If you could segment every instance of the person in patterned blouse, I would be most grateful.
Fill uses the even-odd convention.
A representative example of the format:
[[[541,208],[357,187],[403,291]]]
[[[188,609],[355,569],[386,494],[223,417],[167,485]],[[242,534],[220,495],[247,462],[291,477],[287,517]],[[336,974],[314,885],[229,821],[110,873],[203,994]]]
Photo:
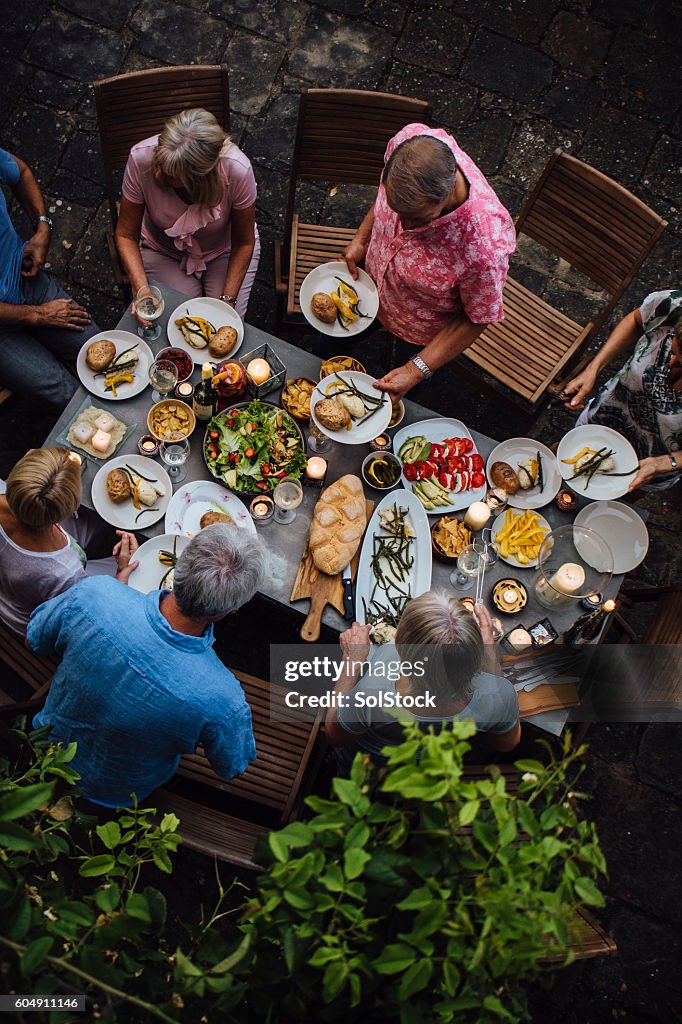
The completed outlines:
[[[363,261],[379,292],[379,321],[400,340],[397,347],[405,363],[392,370],[377,383],[396,400],[474,343],[487,325],[503,319],[502,294],[507,275],[509,256],[517,244],[512,219],[477,166],[445,131],[416,123],[404,127],[388,144],[384,169],[376,200],[343,254],[351,275],[357,279],[357,265]]]
[[[648,295],[640,307],[629,314],[619,323],[587,367],[567,384],[562,396],[568,409],[583,409],[576,424],[595,423],[614,428],[629,439],[637,453],[640,468],[628,489],[663,490],[680,480],[682,466],[682,290],[665,290]],[[615,359],[629,353],[627,361],[590,399],[600,371]]]

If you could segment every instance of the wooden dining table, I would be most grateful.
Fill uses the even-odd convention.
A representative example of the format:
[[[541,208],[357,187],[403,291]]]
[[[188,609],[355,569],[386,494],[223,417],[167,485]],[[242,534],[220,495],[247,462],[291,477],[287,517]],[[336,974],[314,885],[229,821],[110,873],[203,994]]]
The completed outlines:
[[[260,593],[280,604],[307,614],[308,601],[291,604],[290,597],[301,557],[305,549],[310,522],[320,491],[304,486],[303,499],[293,523],[283,526],[273,520],[257,529],[268,551],[269,564]],[[513,568],[500,559],[485,574],[484,601],[493,615],[500,614],[493,606],[491,595],[494,584],[500,579],[511,576],[523,578],[528,590],[528,602],[521,614],[501,616],[506,634],[521,623],[527,627],[549,616],[558,634],[565,631],[582,611],[579,607],[561,607],[549,613],[534,598],[535,570]],[[245,323],[244,338],[235,358],[239,358],[267,343],[285,364],[287,378],[299,376],[318,379],[321,358]],[[114,402],[93,398],[93,403],[110,411],[131,428],[116,455],[137,453],[137,441],[147,430],[147,414],[153,403],[150,386],[134,397]],[[328,460],[327,485],[348,472],[360,476],[360,467],[369,450],[369,445],[351,445],[334,442],[332,451],[324,456]],[[190,439],[191,451],[186,464],[186,480],[212,480],[203,458],[204,426],[199,423]],[[64,435],[89,392],[81,385],[46,439],[45,446],[54,444]],[[149,345],[155,353],[170,344],[166,329],[170,315],[187,297],[164,286],[165,311],[160,319],[161,336]],[[527,720],[553,735],[560,735],[569,718],[570,710],[562,708],[533,715]],[[84,463],[82,504],[92,509],[91,484],[102,463],[88,456]],[[405,399],[405,415],[400,427],[434,417],[434,413],[426,407]],[[451,589],[449,576],[454,566],[433,560],[432,588]],[[553,528],[570,523],[575,516],[559,510],[552,502],[541,511]],[[330,605],[326,605],[321,622],[339,632],[347,628],[349,623]],[[498,442],[484,434],[469,428],[477,449],[485,461]],[[624,575],[613,575],[606,588],[604,598],[615,598],[624,580]],[[127,309],[116,327],[137,334],[137,322]],[[138,533],[145,539],[164,533],[163,518]],[[264,400],[278,404],[280,395],[279,391],[264,395]],[[367,497],[377,501],[383,494],[365,487]],[[191,380],[195,384],[200,380],[200,365],[195,365]],[[452,416],[457,417],[456,393],[453,392]]]

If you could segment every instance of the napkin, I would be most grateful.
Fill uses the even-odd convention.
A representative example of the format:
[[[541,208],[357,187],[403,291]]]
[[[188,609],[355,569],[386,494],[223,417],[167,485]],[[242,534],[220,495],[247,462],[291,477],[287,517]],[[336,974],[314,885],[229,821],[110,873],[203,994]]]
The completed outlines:
[[[521,718],[546,711],[579,706],[580,700],[576,686],[572,683],[561,683],[557,684],[547,683],[538,686],[529,692],[522,690],[517,691],[518,700]]]

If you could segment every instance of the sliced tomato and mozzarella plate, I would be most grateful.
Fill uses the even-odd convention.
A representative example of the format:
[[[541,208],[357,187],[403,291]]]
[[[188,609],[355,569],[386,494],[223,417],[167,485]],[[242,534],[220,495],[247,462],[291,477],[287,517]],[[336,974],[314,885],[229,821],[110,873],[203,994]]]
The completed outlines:
[[[412,423],[398,431],[394,437],[393,450],[403,463],[402,484],[414,493],[428,514],[444,514],[462,509],[486,496],[487,488],[483,458],[479,454],[469,431],[461,420],[437,417]]]

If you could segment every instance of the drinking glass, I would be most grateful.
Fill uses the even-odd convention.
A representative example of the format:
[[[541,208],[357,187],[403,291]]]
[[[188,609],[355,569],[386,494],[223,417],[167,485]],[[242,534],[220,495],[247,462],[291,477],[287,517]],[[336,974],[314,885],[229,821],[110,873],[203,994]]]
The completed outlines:
[[[299,479],[292,477],[284,477],[276,486],[272,495],[276,506],[274,516],[275,521],[281,524],[289,524],[295,520],[297,507],[301,504],[303,497],[303,489]]]
[[[138,325],[138,334],[146,343],[159,339],[161,332],[160,324],[154,322],[164,313],[164,300],[160,288],[148,284],[141,287],[135,295],[133,305],[133,312],[148,321],[152,321],[150,326]]]
[[[317,454],[324,454],[330,452],[332,448],[332,442],[316,425],[311,417],[309,424],[309,434],[307,443],[308,451]]]
[[[151,365],[149,371],[149,380],[153,387],[152,398],[156,403],[169,395],[176,386],[178,379],[178,368],[171,360],[157,359]]]
[[[495,543],[485,541],[483,536],[475,539],[459,553],[457,560],[457,569],[453,571],[450,577],[451,584],[456,590],[467,591],[472,588],[479,569],[479,563],[483,562],[482,569],[487,569],[496,562],[499,556],[499,548]]]
[[[190,454],[190,443],[187,437],[182,434],[176,432],[160,444],[160,454],[167,467],[168,474],[173,484],[181,482],[186,476],[186,470],[184,465]]]

